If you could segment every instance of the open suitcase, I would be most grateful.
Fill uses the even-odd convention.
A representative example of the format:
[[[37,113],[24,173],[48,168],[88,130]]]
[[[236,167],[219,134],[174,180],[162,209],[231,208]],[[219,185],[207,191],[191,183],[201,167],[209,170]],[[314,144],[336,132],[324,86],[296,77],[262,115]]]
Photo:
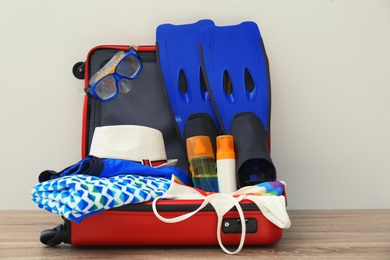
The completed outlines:
[[[152,202],[127,205],[107,210],[85,218],[81,223],[75,223],[64,218],[64,223],[52,229],[44,230],[39,238],[44,245],[57,245],[63,242],[78,246],[137,246],[160,245],[222,245],[265,245],[277,243],[282,237],[283,231],[264,216],[254,202],[244,199],[240,203],[245,218],[246,228],[245,241],[242,240],[242,224],[239,212],[235,207],[223,216],[219,238],[217,228],[218,218],[211,204],[209,204],[192,217],[177,223],[165,223],[156,217],[152,209]],[[143,64],[142,72],[133,82],[131,95],[119,95],[114,99],[108,102],[102,102],[87,95],[85,99],[83,115],[82,154],[83,158],[89,154],[94,129],[99,126],[122,125],[138,125],[156,128],[163,133],[168,158],[177,158],[179,162],[176,166],[188,173],[188,161],[186,155],[185,144],[178,130],[169,100],[160,71],[156,46],[139,46],[137,52]],[[98,46],[90,50],[85,62],[76,63],[72,71],[76,77],[85,80],[84,84],[87,88],[90,77],[105,65],[117,51],[128,51],[130,46],[122,46],[111,45],[107,46]],[[157,205],[158,212],[164,217],[171,218],[196,210],[203,201],[195,200],[160,200]]]

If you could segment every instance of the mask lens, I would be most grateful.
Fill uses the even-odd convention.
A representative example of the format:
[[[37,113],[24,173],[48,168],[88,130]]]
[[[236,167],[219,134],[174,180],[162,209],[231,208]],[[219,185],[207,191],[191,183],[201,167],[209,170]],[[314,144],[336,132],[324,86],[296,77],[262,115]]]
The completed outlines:
[[[126,78],[122,78],[119,82],[118,84],[119,90],[121,93],[125,94],[129,92],[130,92],[131,88],[132,88],[132,84],[131,80],[130,80]]]
[[[129,55],[119,63],[117,67],[116,72],[122,76],[124,76],[132,78],[137,74],[140,68],[140,63],[138,59],[134,56],[133,55]]]
[[[113,76],[112,75],[104,78],[98,82],[94,89],[95,93],[103,100],[106,100],[114,96],[117,92],[117,90],[115,84],[115,80]]]

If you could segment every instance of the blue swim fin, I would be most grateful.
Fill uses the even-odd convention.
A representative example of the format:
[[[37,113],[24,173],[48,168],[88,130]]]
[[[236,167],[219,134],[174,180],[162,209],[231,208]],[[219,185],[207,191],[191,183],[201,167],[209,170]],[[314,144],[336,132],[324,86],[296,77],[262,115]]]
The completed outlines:
[[[256,23],[252,22],[244,22],[238,25],[226,26],[221,27],[213,25],[205,26],[200,29],[200,44],[202,65],[204,69],[206,82],[209,89],[222,131],[224,134],[230,134],[232,121],[235,115],[242,112],[251,112],[258,116],[268,135],[270,126],[270,111],[271,103],[270,82],[268,62],[260,32]]]
[[[220,27],[213,25],[205,26],[200,29],[200,43],[201,61],[205,76],[206,84],[211,96],[212,102],[219,121],[222,133],[233,135],[236,155],[237,186],[241,187],[267,181],[276,181],[276,171],[269,153],[268,140],[270,129],[270,116],[271,98],[268,62],[259,29],[254,22],[244,22],[238,25]]]
[[[186,138],[185,128],[188,120],[192,115],[197,114],[196,120],[191,120],[191,127],[198,122],[200,117],[206,116],[207,118],[200,121],[205,122],[214,122],[215,126],[211,126],[219,131],[219,127],[217,118],[213,108],[207,88],[204,81],[201,66],[199,47],[199,31],[201,27],[215,24],[210,20],[201,20],[195,23],[181,25],[163,24],[158,26],[156,30],[156,40],[157,54],[161,71],[166,89],[180,134]],[[200,135],[204,133],[190,131],[192,135],[196,134]],[[208,121],[208,116],[212,119]]]

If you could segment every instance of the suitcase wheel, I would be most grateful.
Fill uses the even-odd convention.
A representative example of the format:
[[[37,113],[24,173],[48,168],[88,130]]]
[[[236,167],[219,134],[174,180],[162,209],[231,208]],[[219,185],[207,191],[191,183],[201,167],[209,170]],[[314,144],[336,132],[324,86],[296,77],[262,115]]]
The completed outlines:
[[[84,79],[85,77],[85,62],[77,62],[73,67],[72,71],[74,76],[78,79]]]
[[[63,225],[58,225],[58,226],[52,229],[48,229],[41,232],[40,239],[41,242],[46,245],[51,246],[55,246],[63,242]]]

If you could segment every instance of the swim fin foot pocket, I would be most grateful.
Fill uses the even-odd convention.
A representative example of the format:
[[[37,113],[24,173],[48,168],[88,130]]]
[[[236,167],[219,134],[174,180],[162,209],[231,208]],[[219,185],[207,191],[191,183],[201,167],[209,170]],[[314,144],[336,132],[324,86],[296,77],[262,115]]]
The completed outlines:
[[[184,129],[184,139],[186,139],[195,136],[202,136],[200,135],[209,136],[210,138],[213,149],[214,153],[216,150],[216,138],[219,134],[216,126],[215,123],[208,113],[198,113],[194,114],[193,114],[188,117],[187,122]]]
[[[276,181],[276,170],[270,156],[268,145],[268,136],[259,118],[253,112],[244,112],[236,115],[234,117],[231,128],[231,133],[233,136],[236,155],[236,161],[237,183],[239,188],[267,181]]]

